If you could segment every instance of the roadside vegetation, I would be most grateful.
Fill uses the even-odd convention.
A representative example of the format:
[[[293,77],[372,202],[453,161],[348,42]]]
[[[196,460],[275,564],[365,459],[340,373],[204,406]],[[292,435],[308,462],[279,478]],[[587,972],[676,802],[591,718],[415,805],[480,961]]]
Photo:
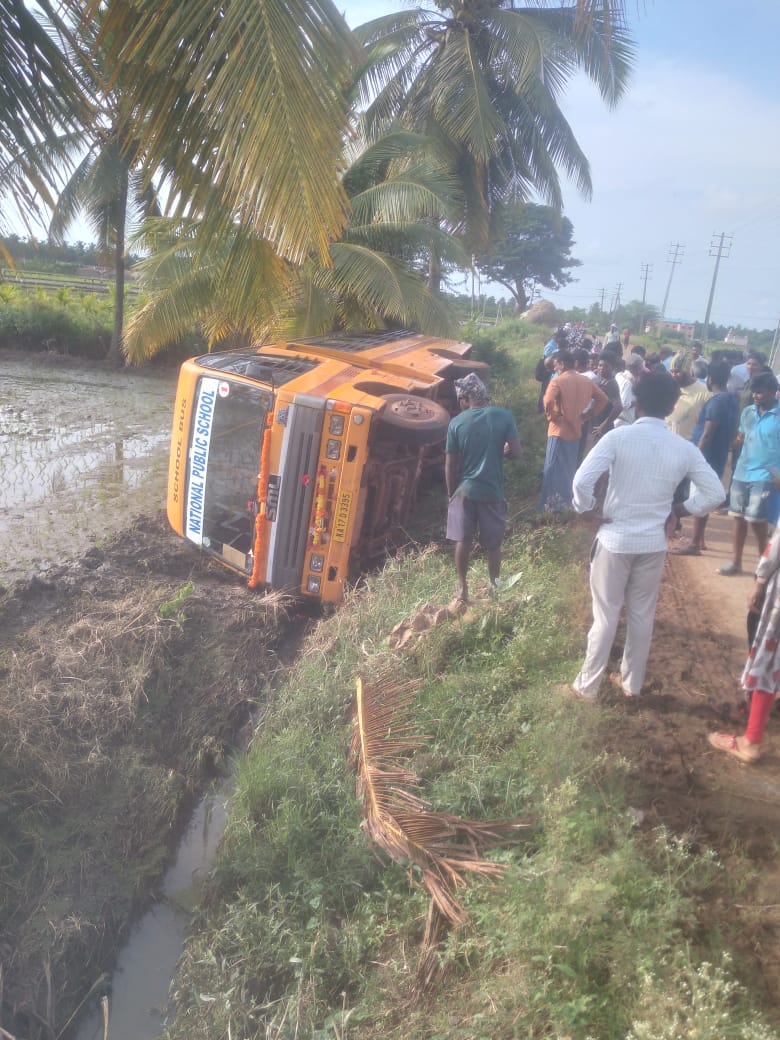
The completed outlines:
[[[592,533],[582,525],[535,524],[534,499],[546,431],[535,412],[536,386],[532,374],[542,340],[520,323],[508,322],[496,333],[476,337],[482,357],[492,362],[494,399],[518,415],[525,452],[523,462],[507,465],[510,524],[502,571],[507,584],[497,600],[489,599],[483,560],[474,560],[474,604],[466,614],[420,631],[402,650],[393,650],[388,637],[398,625],[449,601],[455,582],[450,552],[442,543],[444,487],[432,488],[406,548],[310,632],[287,679],[261,713],[249,751],[238,764],[236,794],[221,854],[173,989],[175,1014],[166,1034],[168,1040],[232,1037],[399,1038],[560,1038],[610,1040],[769,1038],[777,1036],[748,983],[751,965],[733,953],[730,924],[712,910],[737,882],[712,850],[689,837],[643,823],[650,793],[630,777],[629,761],[603,751],[606,729],[625,706],[607,701],[596,710],[569,700],[555,688],[576,670],[588,621],[587,546]],[[466,924],[443,934],[432,961],[419,966],[429,902],[416,869],[392,864],[373,847],[364,831],[349,755],[354,682],[391,674],[390,684],[420,680],[413,728],[428,738],[408,764],[424,781],[423,797],[435,809],[478,820],[528,819],[515,842],[487,854],[505,869],[497,884],[477,877],[460,895],[469,914]]]
[[[99,359],[105,357],[110,343],[113,307],[111,296],[90,292],[76,291],[65,285],[52,291],[39,286],[31,291],[24,291],[12,285],[0,283],[0,347],[35,352],[44,350],[88,358]]]

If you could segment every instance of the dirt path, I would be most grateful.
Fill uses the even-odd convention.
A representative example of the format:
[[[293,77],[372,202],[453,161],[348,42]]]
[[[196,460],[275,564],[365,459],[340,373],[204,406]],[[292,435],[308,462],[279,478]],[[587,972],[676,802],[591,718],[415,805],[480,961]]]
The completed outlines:
[[[716,899],[725,903],[715,912],[734,922],[737,946],[761,967],[768,1004],[780,1006],[780,866],[777,855],[780,826],[780,715],[777,708],[770,719],[760,763],[749,767],[710,747],[705,737],[714,729],[742,733],[746,719],[739,712],[741,698],[738,682],[747,651],[746,602],[758,553],[750,542],[744,556],[745,575],[728,578],[715,573],[730,557],[731,523],[729,517],[712,515],[707,531],[708,549],[699,557],[667,557],[648,672],[649,695],[638,702],[628,702],[613,732],[613,751],[623,753],[633,764],[637,780],[653,789],[647,824],[667,824],[674,832],[716,848],[726,867],[726,881]]]

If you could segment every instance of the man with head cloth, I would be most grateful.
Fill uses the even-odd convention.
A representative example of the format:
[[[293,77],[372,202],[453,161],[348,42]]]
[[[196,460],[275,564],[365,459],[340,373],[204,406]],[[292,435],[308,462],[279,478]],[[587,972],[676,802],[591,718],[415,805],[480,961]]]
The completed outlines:
[[[506,505],[503,486],[503,460],[505,456],[514,459],[520,457],[520,443],[514,417],[507,409],[490,405],[486,386],[473,372],[455,382],[456,394],[462,411],[449,424],[446,443],[445,476],[449,500],[446,537],[455,542],[455,562],[458,584],[456,599],[463,603],[468,603],[467,575],[473,539],[477,533],[486,553],[491,586],[497,590],[501,563],[501,546],[506,526]]]

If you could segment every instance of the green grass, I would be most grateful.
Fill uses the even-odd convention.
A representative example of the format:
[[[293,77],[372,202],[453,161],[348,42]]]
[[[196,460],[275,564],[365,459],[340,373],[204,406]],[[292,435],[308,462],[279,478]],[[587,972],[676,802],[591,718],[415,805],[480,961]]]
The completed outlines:
[[[512,529],[504,550],[504,576],[521,575],[507,593],[429,631],[404,653],[391,652],[386,636],[426,603],[447,603],[454,581],[451,551],[430,540],[431,518],[420,517],[413,550],[394,559],[312,633],[284,686],[278,690],[238,771],[236,796],[218,868],[174,986],[176,1015],[167,1034],[172,1040],[226,1037],[408,1038],[560,1038],[606,1040],[771,1036],[746,991],[736,989],[721,935],[704,930],[697,912],[702,895],[723,873],[715,856],[666,832],[639,828],[628,798],[628,763],[600,751],[611,711],[570,702],[554,690],[576,670],[588,619],[584,531],[558,524],[533,527],[524,494],[535,485],[544,437],[534,413],[536,387],[529,375],[542,343],[509,331],[509,345],[489,347],[507,367],[500,386],[513,388],[504,398],[520,419],[528,456],[510,477]],[[414,982],[428,899],[406,870],[379,857],[363,832],[348,755],[354,679],[382,674],[390,667],[398,678],[422,678],[414,727],[428,738],[410,765],[425,781],[425,795],[434,808],[481,819],[523,817],[532,821],[517,844],[490,853],[507,867],[498,885],[476,880],[464,895],[470,920],[441,943],[437,984],[420,996]],[[474,558],[472,586],[476,595],[487,583],[484,560]],[[429,507],[442,523],[444,506],[432,495]]]

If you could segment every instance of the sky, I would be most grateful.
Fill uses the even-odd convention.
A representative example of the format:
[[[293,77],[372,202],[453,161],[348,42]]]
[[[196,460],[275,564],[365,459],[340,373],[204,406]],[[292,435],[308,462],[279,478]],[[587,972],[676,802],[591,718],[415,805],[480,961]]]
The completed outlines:
[[[612,306],[620,285],[620,301],[642,300],[647,267],[646,300],[660,310],[667,296],[666,318],[704,321],[722,234],[723,254],[718,267],[710,319],[713,324],[775,330],[780,319],[780,132],[780,1],[771,0],[626,0],[627,19],[636,44],[635,66],[626,94],[617,107],[610,111],[585,79],[575,79],[560,104],[591,166],[594,194],[588,202],[564,179],[565,213],[575,226],[572,253],[583,264],[573,272],[577,280],[558,293],[542,292],[560,307]],[[336,0],[351,27],[408,5],[402,0]]]

